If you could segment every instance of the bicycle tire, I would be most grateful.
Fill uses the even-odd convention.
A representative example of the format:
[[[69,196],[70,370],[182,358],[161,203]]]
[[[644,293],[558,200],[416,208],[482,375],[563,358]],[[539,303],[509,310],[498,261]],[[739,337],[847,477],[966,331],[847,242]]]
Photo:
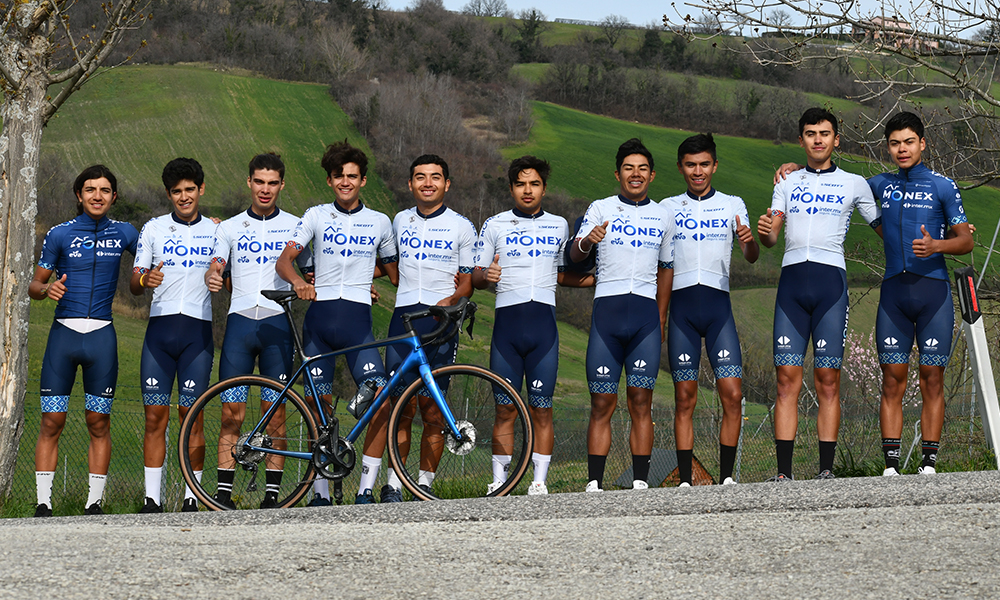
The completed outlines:
[[[447,431],[436,407],[426,415],[419,408],[423,381],[418,379],[407,388],[393,407],[388,424],[390,462],[405,487],[415,499],[426,500],[495,496],[504,496],[513,491],[527,471],[534,442],[533,427],[528,410],[517,391],[504,379],[490,370],[474,365],[449,365],[433,370],[432,375],[439,384],[445,383],[444,396],[457,421],[466,423],[475,433],[474,440],[455,449],[455,438]],[[513,433],[504,435],[502,440],[493,436],[498,406],[493,396],[495,391],[504,393],[511,401],[506,412],[513,415]],[[422,448],[428,456],[437,451],[440,457],[434,470],[436,474],[430,492],[418,486]],[[507,479],[496,490],[487,489],[493,483],[492,455],[498,448],[501,454],[510,451],[511,461]],[[441,436],[425,435],[428,424],[445,433]],[[414,444],[413,452],[409,452],[409,439],[417,439],[416,431],[420,431],[420,445]],[[412,427],[408,428],[406,418],[412,413]],[[432,464],[430,459],[424,466]]]
[[[228,379],[212,386],[193,404],[181,426],[178,447],[182,476],[198,500],[212,510],[253,509],[261,507],[267,487],[266,470],[281,471],[275,508],[291,507],[298,503],[306,493],[315,475],[312,461],[257,452],[243,455],[244,464],[258,466],[257,470],[247,469],[237,463],[234,452],[238,444],[263,417],[265,411],[261,397],[277,398],[284,386],[279,382],[263,376],[248,375]],[[273,424],[266,427],[264,435],[254,444],[311,453],[318,429],[307,403],[290,388],[285,394],[285,406],[272,416]],[[233,507],[218,501],[218,466],[235,469],[231,497]],[[199,418],[204,428],[204,466],[200,482],[195,476],[194,464],[198,458],[198,439],[192,435]],[[227,439],[223,440],[223,410],[230,411],[235,407],[245,412],[237,428],[229,428]],[[244,398],[245,402],[223,402],[223,396]]]

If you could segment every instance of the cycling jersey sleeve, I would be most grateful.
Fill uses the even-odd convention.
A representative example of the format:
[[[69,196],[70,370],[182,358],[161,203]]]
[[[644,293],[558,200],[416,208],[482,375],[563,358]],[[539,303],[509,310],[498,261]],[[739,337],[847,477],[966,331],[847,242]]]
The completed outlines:
[[[383,264],[389,263],[398,262],[398,249],[392,225],[387,216],[383,214],[379,222],[381,229],[382,227],[381,238],[378,250],[378,254]]]
[[[300,252],[312,242],[315,232],[314,230],[315,226],[314,221],[317,214],[316,207],[309,208],[294,229],[290,242],[293,243]]]
[[[212,262],[220,262],[224,265],[228,264],[231,254],[231,235],[228,227],[223,223],[218,228],[216,232],[215,242],[215,246],[213,250],[213,255]]]
[[[476,246],[475,268],[487,269],[496,255],[496,235],[494,230],[490,225],[495,221],[493,216],[483,224]]]
[[[60,256],[61,240],[62,235],[59,226],[49,230],[44,239],[38,266],[49,271],[55,271]]]
[[[605,222],[604,216],[601,209],[602,205],[599,201],[595,201],[588,208],[585,214],[581,226],[575,238],[585,239],[595,227],[601,225]]]
[[[663,235],[660,246],[658,267],[661,269],[673,269],[675,243],[674,239],[676,232],[676,228],[673,209],[660,205],[663,209],[664,214],[663,223]]]
[[[151,269],[154,249],[154,240],[155,234],[151,225],[152,220],[145,224],[140,232],[135,256],[133,272],[144,273]]]
[[[881,210],[879,204],[876,202],[870,186],[861,176],[854,178],[854,205],[865,221],[874,229],[881,225]]]
[[[949,227],[968,222],[961,197],[960,191],[957,185],[953,180],[945,178],[941,178],[937,180],[937,196]]]
[[[785,179],[774,186],[771,205],[772,215],[776,216],[784,220],[786,216],[787,210],[786,201],[787,203],[787,196],[785,188],[789,180]]]
[[[459,237],[459,252],[458,257],[459,273],[471,273],[475,265],[475,255],[476,233],[471,221],[464,220],[463,227]]]
[[[563,241],[560,247],[556,259],[557,263],[557,272],[562,272],[566,269],[565,260],[566,249],[568,248],[571,241],[569,238],[569,230],[568,223],[564,218],[560,217],[561,223],[561,236]]]

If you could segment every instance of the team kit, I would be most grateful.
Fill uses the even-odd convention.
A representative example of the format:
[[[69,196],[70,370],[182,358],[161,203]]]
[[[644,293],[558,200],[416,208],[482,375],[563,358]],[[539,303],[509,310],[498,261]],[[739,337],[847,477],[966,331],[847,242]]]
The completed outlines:
[[[286,168],[277,154],[259,154],[248,163],[249,207],[224,222],[204,217],[198,207],[206,188],[202,166],[190,157],[171,160],[161,178],[174,210],[146,223],[141,231],[107,216],[117,197],[117,179],[105,165],[89,166],[73,182],[79,216],[48,231],[29,291],[31,299],[57,302],[40,375],[41,422],[35,455],[38,516],[50,516],[58,449],[77,367],[82,367],[89,444],[87,514],[100,514],[111,453],[110,418],[119,370],[112,306],[124,253],[135,257],[129,288],[135,296],[153,292],[140,366],[144,429],[145,501],[139,513],[163,512],[161,485],[172,393],[176,386],[180,419],[209,386],[213,368],[211,297],[224,287],[232,293],[218,372],[219,380],[254,372],[283,382],[294,372],[292,332],[280,305],[261,296],[261,290],[289,290],[310,303],[303,322],[304,352],[312,356],[372,342],[373,279],[385,276],[398,289],[388,335],[403,334],[403,315],[435,305],[450,306],[479,289],[496,288],[496,308],[489,367],[525,394],[535,432],[529,495],[547,494],[546,479],[554,444],[552,414],[559,360],[555,286],[595,287],[586,365],[591,411],[587,435],[587,492],[601,492],[623,369],[634,489],[647,489],[653,443],[652,398],[664,342],[674,386],[674,429],[680,487],[692,485],[693,422],[703,342],[722,404],[718,481],[731,486],[741,425],[742,357],[729,294],[729,273],[735,246],[750,264],[784,232],[784,251],[774,310],[773,353],[778,393],[773,408],[777,482],[790,481],[805,357],[811,344],[818,409],[819,479],[832,479],[840,417],[840,377],[849,308],[843,242],[855,210],[884,242],[885,268],[875,326],[882,376],[880,423],[886,477],[899,474],[902,403],[914,341],[919,354],[923,475],[934,474],[944,415],[943,373],[950,354],[954,311],[944,256],[970,253],[974,244],[957,185],[924,165],[924,125],[916,115],[902,111],[886,121],[886,149],[899,170],[866,179],[839,169],[831,158],[840,141],[836,116],[814,107],[799,119],[799,140],[806,162],[779,167],[770,206],[756,221],[756,240],[744,200],[711,186],[719,162],[712,134],[691,135],[678,146],[677,165],[688,190],[656,203],[647,194],[655,173],[653,156],[638,138],[621,144],[615,158],[618,193],[593,202],[573,229],[563,217],[542,210],[551,165],[533,156],[518,157],[507,169],[512,208],[485,220],[480,230],[445,204],[451,182],[447,162],[432,153],[413,160],[407,182],[416,204],[391,219],[361,202],[368,166],[366,154],[345,142],[329,145],[321,161],[335,201],[310,207],[300,218],[278,207]],[[357,504],[403,501],[401,479],[388,467],[384,486],[374,493],[386,450],[388,402],[372,418],[364,442]],[[346,354],[354,383],[382,389],[406,357],[390,347],[383,358],[375,348]],[[216,501],[230,508],[234,470],[219,465]],[[429,355],[433,367],[455,362],[457,332]],[[282,471],[268,470],[262,509],[276,506]],[[316,393],[328,404],[332,398],[333,365],[316,376]],[[492,455],[493,487],[504,484],[511,456]],[[310,505],[331,505],[328,480],[316,478]],[[496,392],[498,428],[512,399]],[[186,487],[181,511],[198,511],[195,495]],[[225,399],[222,410],[238,414],[245,397]],[[434,486],[434,471],[420,471],[420,486]]]

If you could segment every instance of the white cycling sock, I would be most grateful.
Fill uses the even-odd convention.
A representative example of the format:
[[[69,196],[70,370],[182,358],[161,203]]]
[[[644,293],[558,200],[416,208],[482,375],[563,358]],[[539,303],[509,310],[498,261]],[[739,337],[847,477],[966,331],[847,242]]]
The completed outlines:
[[[432,486],[433,481],[436,475],[436,473],[432,471],[428,471],[420,470],[418,476],[418,484],[428,486],[428,487]]]
[[[52,489],[55,472],[51,472],[35,471],[36,483],[37,503],[46,505],[50,508],[52,507],[51,496]]]
[[[107,474],[99,474],[89,473],[89,489],[88,498],[85,505],[85,508],[102,501],[102,500],[107,478]]]
[[[195,499],[195,497],[191,489],[188,485],[185,485],[185,489],[184,500]],[[196,480],[200,483],[202,478],[203,471],[196,471],[194,472]]]
[[[372,490],[375,486],[381,465],[381,457],[371,457],[367,455],[363,455],[362,460],[362,465],[361,476],[359,484],[359,495],[366,490]]]
[[[508,476],[510,463],[512,459],[512,455],[497,455],[495,453],[492,458],[493,483],[496,484],[502,483],[506,481]]]
[[[551,459],[551,455],[538,454],[537,452],[532,454],[532,459],[534,467],[533,476],[533,482],[538,483],[545,483],[546,478]]]
[[[314,482],[313,488],[315,493],[320,495],[323,499],[330,500],[329,487],[329,480],[322,478],[318,477]]]
[[[151,468],[149,467],[144,467],[145,481],[145,496],[152,499],[158,506],[161,505],[161,489],[162,467]]]
[[[398,491],[402,491],[402,484],[400,479],[393,468],[389,467],[387,470],[387,484],[394,489]]]

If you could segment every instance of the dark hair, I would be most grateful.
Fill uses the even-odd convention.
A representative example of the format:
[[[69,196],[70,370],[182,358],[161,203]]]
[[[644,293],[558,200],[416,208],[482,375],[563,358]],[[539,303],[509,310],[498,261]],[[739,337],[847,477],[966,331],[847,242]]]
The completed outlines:
[[[891,133],[905,129],[912,129],[918,136],[918,138],[924,138],[924,126],[920,118],[914,113],[905,111],[896,114],[888,120],[885,126],[885,137],[887,141]]]
[[[716,145],[713,137],[711,133],[699,134],[687,138],[679,145],[677,155],[677,162],[680,166],[684,155],[706,152],[710,153],[713,161],[717,161],[717,154]]]
[[[450,179],[449,174],[449,169],[446,161],[440,156],[433,154],[425,154],[414,159],[410,166],[410,179],[412,179],[415,168],[420,165],[433,164],[441,167],[445,180]]]
[[[817,107],[812,107],[805,111],[799,120],[799,137],[803,134],[806,125],[814,125],[824,121],[830,122],[833,128],[834,137],[838,135],[838,123],[837,119],[832,113],[825,109]]]
[[[368,159],[364,152],[357,148],[350,145],[346,138],[342,141],[328,146],[322,158],[321,163],[328,177],[342,175],[344,164],[353,163],[358,165],[361,177],[366,177],[368,164]]]
[[[249,172],[248,174],[251,178],[256,170],[270,170],[277,171],[282,181],[285,173],[285,164],[280,160],[280,155],[273,153],[264,153],[256,155],[249,163]]]
[[[164,187],[168,190],[172,188],[181,181],[190,180],[200,187],[204,182],[204,173],[202,167],[196,160],[189,158],[176,158],[168,163],[164,168],[162,174],[162,180]]]
[[[113,194],[117,194],[117,180],[114,174],[105,165],[97,164],[86,168],[78,176],[73,185],[74,194],[79,195],[82,191],[84,183],[89,180],[105,178],[109,181]]]
[[[521,172],[527,170],[535,170],[541,178],[543,183],[543,188],[547,183],[547,179],[551,171],[551,165],[546,161],[534,156],[526,155],[512,161],[507,172],[510,186],[513,186]]]
[[[640,139],[636,138],[632,138],[621,145],[618,150],[616,157],[616,171],[619,171],[624,160],[627,156],[637,154],[641,155],[647,158],[650,170],[654,170],[654,161],[651,153],[644,145]]]

